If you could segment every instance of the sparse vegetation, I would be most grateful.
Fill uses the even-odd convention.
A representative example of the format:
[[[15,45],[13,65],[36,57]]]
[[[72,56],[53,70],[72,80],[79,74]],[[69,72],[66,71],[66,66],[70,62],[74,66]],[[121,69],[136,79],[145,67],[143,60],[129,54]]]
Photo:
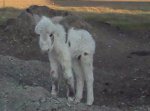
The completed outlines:
[[[110,13],[98,14],[94,13],[90,13],[84,14],[82,12],[82,16],[83,16],[85,20],[89,21],[90,20],[94,20],[98,22],[103,22],[111,24],[112,26],[116,26],[120,28],[127,29],[150,29],[150,15],[148,14],[122,14]]]
[[[31,1],[33,2],[29,1],[23,2],[23,1],[20,3],[14,4],[14,2],[7,3],[6,7],[7,6],[13,6],[16,8],[25,8],[29,6],[30,5],[36,4],[39,5],[45,5],[51,8],[59,10],[63,10],[70,11],[74,13],[76,13],[80,15],[87,20],[91,20],[94,19],[97,21],[101,21],[106,22],[114,26],[121,27],[119,28],[135,29],[150,28],[150,6],[146,4],[142,6],[141,4],[139,7],[139,3],[136,7],[136,5],[132,6],[131,5],[130,3],[125,4],[120,6],[120,5],[116,3],[116,5],[101,7],[103,6],[95,7],[77,7],[71,6],[67,7],[55,5],[53,5],[51,1],[45,0],[44,1],[38,0],[37,1],[33,0]],[[19,9],[9,8],[5,8],[0,10],[0,24],[4,21],[8,19],[16,16],[20,13],[21,10]]]
[[[6,21],[6,20],[10,18],[14,18],[20,14],[21,10],[20,9],[12,8],[1,8],[0,11],[0,24],[1,24]]]

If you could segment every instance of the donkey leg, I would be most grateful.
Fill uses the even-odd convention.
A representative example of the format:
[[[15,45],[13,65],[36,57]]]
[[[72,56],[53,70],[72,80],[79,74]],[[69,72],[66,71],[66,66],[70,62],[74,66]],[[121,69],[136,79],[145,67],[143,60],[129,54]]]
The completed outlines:
[[[73,69],[75,73],[76,79],[76,88],[75,101],[76,103],[80,102],[81,98],[82,100],[83,94],[84,81],[84,77],[83,72],[81,68],[80,61],[76,59],[76,60],[73,61]]]
[[[51,95],[53,96],[57,96],[58,91],[59,89],[59,88],[58,84],[59,86],[58,81],[58,64],[54,57],[51,55],[49,55],[50,65],[50,69],[51,69],[50,73],[52,85],[51,88]]]
[[[66,81],[67,87],[67,91],[68,89],[67,94],[68,100],[73,101],[74,97],[74,78],[71,65],[71,61],[64,61],[62,64],[62,68],[64,72],[64,75],[63,75]]]
[[[94,78],[93,75],[93,56],[91,56],[88,54],[85,55],[85,53],[81,58],[81,63],[82,67],[85,77],[87,88],[87,105],[92,105],[94,100],[93,87]]]
[[[74,99],[74,93],[75,95],[74,86],[74,79],[73,74],[71,69],[69,69],[65,71],[64,76],[66,80],[67,86],[67,91],[68,89],[67,94],[68,100],[73,101]]]

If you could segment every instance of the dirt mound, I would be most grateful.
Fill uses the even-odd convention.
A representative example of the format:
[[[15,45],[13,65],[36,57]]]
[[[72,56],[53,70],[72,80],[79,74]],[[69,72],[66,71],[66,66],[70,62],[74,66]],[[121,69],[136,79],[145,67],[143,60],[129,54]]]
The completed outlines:
[[[65,16],[72,15],[72,14],[66,11],[57,10],[51,9],[45,6],[40,6],[35,5],[31,6],[27,9],[29,9],[35,14],[49,16],[47,17],[59,16],[62,15],[60,16]]]
[[[38,37],[35,36],[34,29],[35,25],[32,18],[29,15],[26,11],[25,9],[16,19],[10,19],[5,22],[0,28],[0,33],[2,44],[4,45],[2,49],[1,50],[5,51],[0,54],[6,54],[6,53],[13,56],[25,59],[29,59],[35,55],[35,56],[36,57],[32,59],[48,58],[45,56],[41,55],[40,50],[38,46]],[[79,17],[68,12],[64,11],[60,11],[51,9],[45,6],[32,6],[27,9],[29,9],[34,13],[40,15],[44,15],[49,17],[58,16],[65,16],[65,19],[63,19],[63,23],[68,24],[77,28],[83,28],[88,30],[91,29],[91,26],[86,22]],[[12,53],[10,53],[11,50],[15,51]],[[7,46],[7,50],[3,49]],[[36,55],[39,55],[38,58]],[[48,59],[43,59],[46,60]]]
[[[34,26],[35,26],[34,22],[31,17],[26,11],[25,9],[16,19],[10,19],[7,21],[6,22],[3,26],[4,30],[8,33],[5,34],[13,36],[11,35],[13,35],[17,37],[24,36],[28,36],[28,40],[31,36],[35,36],[34,33]],[[88,23],[83,20],[78,16],[73,14],[66,11],[63,11],[51,9],[45,6],[32,6],[28,8],[32,13],[37,14],[41,16],[46,16],[50,17],[57,16],[63,16],[65,17],[62,22],[66,24],[66,23],[73,27],[78,28],[82,28],[87,29],[91,27]]]

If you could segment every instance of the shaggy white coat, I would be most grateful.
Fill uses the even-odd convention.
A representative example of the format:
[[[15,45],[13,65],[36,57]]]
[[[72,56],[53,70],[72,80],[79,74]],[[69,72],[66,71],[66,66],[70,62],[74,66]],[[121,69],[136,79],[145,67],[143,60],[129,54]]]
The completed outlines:
[[[70,28],[67,33],[68,39],[66,44],[65,40],[66,42],[66,33],[63,26],[56,22],[57,21],[56,19],[54,23],[50,18],[43,16],[37,24],[35,28],[35,32],[40,35],[39,40],[39,44],[42,51],[47,51],[49,56],[50,63],[51,73],[50,73],[53,79],[52,88],[51,94],[55,95],[57,94],[55,81],[57,81],[59,75],[58,74],[58,67],[60,64],[63,70],[63,75],[67,82],[69,90],[73,89],[72,92],[74,89],[74,80],[73,73],[74,72],[75,74],[76,82],[75,87],[76,85],[75,92],[75,102],[80,102],[81,98],[82,100],[83,93],[84,81],[86,82],[87,88],[87,105],[92,105],[94,100],[93,89],[93,84],[94,80],[93,73],[93,56],[95,52],[95,42],[92,37],[90,33],[87,31],[82,29],[78,29]],[[72,68],[74,70],[73,71],[72,73]]]

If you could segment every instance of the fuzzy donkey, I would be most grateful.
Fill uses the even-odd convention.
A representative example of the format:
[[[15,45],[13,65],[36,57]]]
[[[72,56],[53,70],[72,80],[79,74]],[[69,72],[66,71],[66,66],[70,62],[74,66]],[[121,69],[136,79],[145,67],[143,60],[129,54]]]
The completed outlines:
[[[66,81],[68,88],[67,95],[69,100],[73,100],[78,103],[82,99],[83,93],[84,81],[86,82],[87,88],[87,105],[92,105],[94,100],[93,89],[93,84],[94,80],[93,75],[93,56],[95,52],[95,42],[92,37],[90,33],[88,31],[81,29],[74,29],[73,27],[69,29],[68,29],[67,33],[63,26],[58,22],[64,18],[62,17],[56,17],[50,18],[43,16],[41,17],[37,15],[32,14],[35,19],[36,23],[35,31],[39,36],[39,45],[42,51],[47,52],[49,57],[50,65],[51,70],[50,73],[52,77],[52,87],[51,94],[53,95],[57,95],[58,87],[57,89],[58,76],[59,76],[58,72],[58,68],[59,64],[62,67],[63,75]],[[76,82],[75,86],[77,87],[75,89],[74,87],[74,80],[73,71],[75,74]]]

